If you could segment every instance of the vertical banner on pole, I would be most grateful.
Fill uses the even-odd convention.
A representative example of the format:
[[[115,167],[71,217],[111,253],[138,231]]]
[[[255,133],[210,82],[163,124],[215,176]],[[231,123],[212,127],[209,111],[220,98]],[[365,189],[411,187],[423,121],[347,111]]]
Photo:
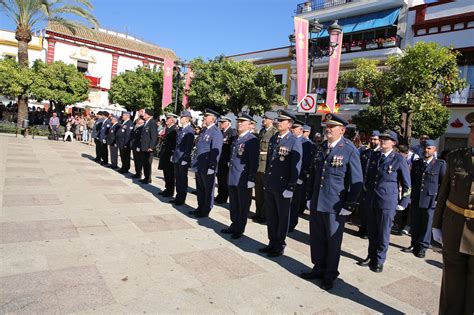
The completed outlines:
[[[183,97],[182,101],[182,105],[186,108],[188,108],[188,98],[187,93],[189,92],[190,82],[192,74],[192,69],[190,68],[188,68],[188,73],[187,71],[186,77],[185,88]]]
[[[162,108],[166,107],[172,102],[173,70],[174,63],[172,59],[165,59],[164,61],[163,72],[163,85],[162,104]]]
[[[297,103],[299,104],[305,97],[307,93],[307,87],[308,65],[308,34],[309,24],[308,20],[303,19],[296,17],[294,18],[295,38],[296,57],[297,69]]]
[[[329,58],[328,78],[327,89],[327,94],[326,103],[331,113],[335,112],[337,87],[342,47],[342,40],[343,36],[342,31],[338,30],[330,33],[330,43],[337,43],[333,53]]]

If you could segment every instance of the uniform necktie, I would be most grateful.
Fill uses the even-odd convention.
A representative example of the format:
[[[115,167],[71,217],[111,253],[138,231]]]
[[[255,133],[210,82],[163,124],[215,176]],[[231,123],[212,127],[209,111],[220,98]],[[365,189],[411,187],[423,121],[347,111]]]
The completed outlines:
[[[329,155],[331,152],[333,147],[331,147],[333,146],[329,144],[328,147],[326,155]]]
[[[386,157],[384,154],[382,154],[380,160],[380,164],[384,164],[383,163]]]
[[[424,161],[423,166],[423,171],[425,171],[428,165],[428,162],[426,161]]]

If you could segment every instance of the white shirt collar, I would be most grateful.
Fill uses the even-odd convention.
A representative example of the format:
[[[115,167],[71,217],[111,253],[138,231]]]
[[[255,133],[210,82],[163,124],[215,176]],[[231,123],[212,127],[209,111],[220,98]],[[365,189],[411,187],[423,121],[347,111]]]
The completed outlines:
[[[391,151],[385,152],[387,153],[382,152],[383,156],[384,154],[386,158],[387,157],[393,152],[393,149],[389,150]]]
[[[342,138],[342,137],[337,140],[333,142],[328,144],[331,148],[335,148],[338,143]]]
[[[282,135],[278,134],[278,136],[280,139],[283,138],[291,132],[289,131],[288,131]]]
[[[241,138],[245,136],[249,133],[251,132],[248,130],[246,131],[240,135],[239,134],[239,138]]]
[[[304,135],[300,134],[302,135],[297,136],[297,138],[300,138]]]
[[[431,163],[431,162],[434,158],[434,156],[433,156],[427,160],[425,160],[423,161],[427,163],[427,164]]]
[[[182,126],[183,129],[191,125],[189,124],[191,123],[188,123]]]

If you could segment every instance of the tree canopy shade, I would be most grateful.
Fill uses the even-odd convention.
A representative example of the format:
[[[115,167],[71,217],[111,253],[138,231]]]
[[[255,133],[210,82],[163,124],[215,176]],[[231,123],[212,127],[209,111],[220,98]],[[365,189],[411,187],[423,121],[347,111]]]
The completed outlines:
[[[162,87],[163,85],[163,73],[161,69],[152,69],[145,67],[140,67],[135,70],[122,73],[113,78],[111,88],[109,91],[109,99],[111,103],[117,103],[126,107],[127,110],[134,111],[143,108],[153,109],[156,113],[161,114]]]
[[[418,42],[414,47],[408,47],[401,56],[390,57],[386,63],[387,68],[385,72],[377,68],[377,61],[364,59],[354,60],[356,66],[355,70],[342,74],[340,81],[340,86],[352,85],[359,89],[368,91],[371,95],[370,106],[352,118],[360,130],[367,131],[378,129],[388,128],[396,130],[401,137],[401,143],[408,143],[412,137],[418,137],[425,134],[433,138],[437,138],[445,132],[449,118],[449,111],[440,99],[464,88],[466,83],[460,78],[456,60],[458,52],[446,47],[442,47],[435,43]]]
[[[22,67],[12,58],[6,58],[4,59],[0,59],[0,95],[8,96],[10,98],[15,98],[20,95],[24,95],[29,96],[31,93],[31,87],[33,83],[34,76],[32,70],[28,67]]]
[[[63,110],[66,105],[70,105],[79,102],[84,101],[88,98],[89,90],[89,82],[85,77],[83,73],[79,72],[75,66],[71,64],[65,64],[64,62],[58,61],[48,64],[45,63],[39,60],[36,60],[32,68],[34,74],[34,78],[32,86],[32,96],[38,100],[49,100],[56,110]]]
[[[258,67],[252,63],[245,61],[232,61],[221,56],[207,62],[199,58],[192,61],[191,66],[194,76],[191,81],[190,90],[188,94],[189,104],[190,108],[197,110],[203,110],[207,107],[212,108],[222,113],[232,112],[236,115],[245,108],[251,114],[261,115],[265,111],[270,109],[272,104],[286,105],[286,101],[281,94],[284,85],[277,82],[273,74],[271,67],[266,66],[262,67]]]
[[[0,11],[4,13],[16,26],[15,37],[18,42],[18,60],[21,67],[29,67],[28,50],[28,44],[32,38],[32,34],[35,29],[39,29],[47,23],[52,22],[63,25],[75,33],[77,29],[86,28],[86,26],[74,20],[70,20],[69,17],[78,17],[83,19],[84,21],[97,27],[98,23],[97,19],[92,15],[91,11],[93,7],[89,0],[0,0]],[[27,106],[28,100],[25,94],[18,95],[18,119],[17,124],[20,126],[23,119],[27,119]]]

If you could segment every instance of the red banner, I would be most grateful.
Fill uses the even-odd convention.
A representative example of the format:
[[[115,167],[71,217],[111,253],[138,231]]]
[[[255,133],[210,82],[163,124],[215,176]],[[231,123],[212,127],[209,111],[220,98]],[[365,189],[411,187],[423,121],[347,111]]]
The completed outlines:
[[[299,104],[305,97],[307,93],[307,87],[308,65],[308,31],[309,25],[308,20],[303,19],[296,17],[294,18],[295,38],[296,57],[297,69],[297,103]]]
[[[162,108],[164,108],[168,106],[172,101],[172,97],[173,77],[173,69],[174,63],[172,59],[165,59],[164,61],[163,72],[163,85],[162,104]]]
[[[327,92],[326,103],[331,113],[335,113],[335,108],[337,89],[338,78],[340,65],[340,61],[342,48],[342,40],[343,36],[342,31],[332,31],[330,35],[330,43],[337,43],[333,53],[329,58],[328,80],[327,87]]]
[[[191,76],[192,76],[192,72],[191,68],[189,68],[187,73],[186,76],[185,88],[183,97],[182,101],[182,105],[186,108],[188,109],[188,95],[187,95],[189,91]]]

